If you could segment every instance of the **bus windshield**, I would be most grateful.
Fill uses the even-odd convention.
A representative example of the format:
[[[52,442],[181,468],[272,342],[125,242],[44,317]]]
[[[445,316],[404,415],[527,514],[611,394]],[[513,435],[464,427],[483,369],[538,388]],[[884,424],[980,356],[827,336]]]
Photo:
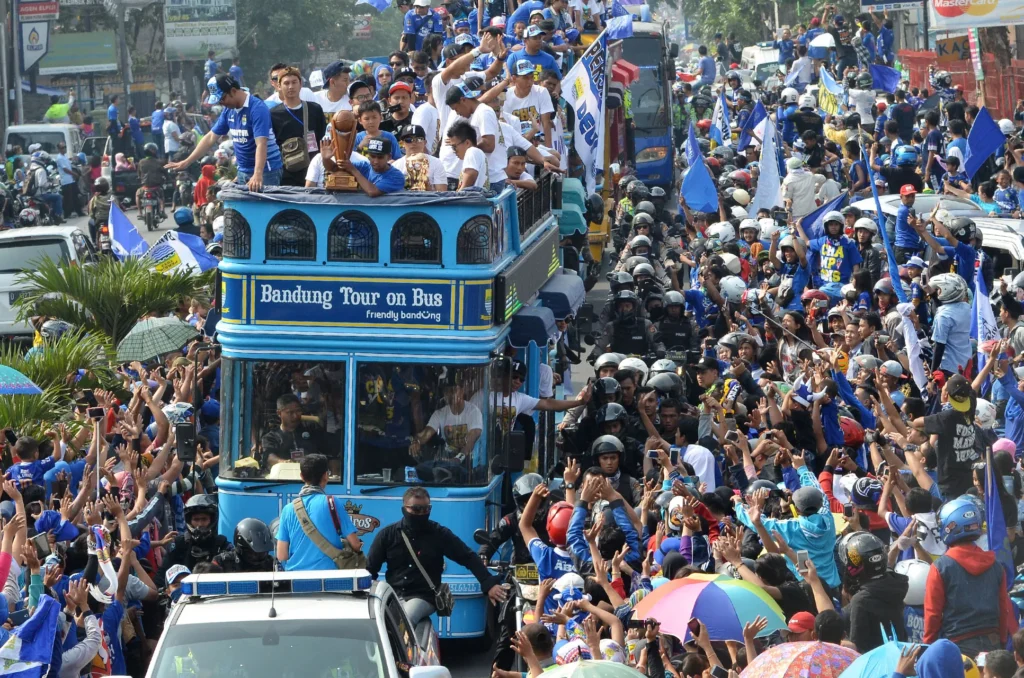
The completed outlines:
[[[664,57],[663,52],[663,42],[660,36],[639,37],[635,36],[623,41],[623,58],[633,64],[639,67],[660,65]]]
[[[638,131],[648,130],[664,133],[669,124],[669,115],[666,107],[664,86],[660,76],[660,67],[640,68],[639,80],[631,86],[632,98],[632,111],[634,123]]]
[[[485,424],[488,420],[487,383],[488,368],[484,365],[435,365],[396,363],[360,363],[356,385],[356,416],[355,471],[357,484],[405,483],[474,486],[484,485],[490,481],[490,439]]]

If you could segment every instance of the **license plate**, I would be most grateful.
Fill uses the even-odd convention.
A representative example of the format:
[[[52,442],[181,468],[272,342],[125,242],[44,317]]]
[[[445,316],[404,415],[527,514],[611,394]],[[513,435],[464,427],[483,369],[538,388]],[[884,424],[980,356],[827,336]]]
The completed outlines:
[[[536,564],[518,564],[514,566],[514,575],[517,581],[521,583],[539,583],[539,574]]]
[[[156,200],[144,200],[146,199],[142,200],[142,205],[145,206],[154,206],[158,205],[158,201]]]
[[[10,291],[9,294],[9,302],[12,306],[21,295],[23,293],[20,291]]]

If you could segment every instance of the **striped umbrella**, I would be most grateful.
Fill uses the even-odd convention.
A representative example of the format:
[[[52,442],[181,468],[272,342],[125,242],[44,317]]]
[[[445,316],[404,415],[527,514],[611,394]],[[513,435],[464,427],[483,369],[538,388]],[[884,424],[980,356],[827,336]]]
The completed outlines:
[[[41,389],[22,373],[9,366],[0,365],[0,395],[37,395],[42,393]]]
[[[719,576],[692,575],[685,578],[670,581],[651,592],[635,607],[636,619],[654,618],[661,624],[662,631],[685,641],[691,637],[687,625],[688,621],[695,617],[704,623],[712,640],[732,640],[743,642],[743,626],[761,616],[768,620],[768,625],[759,635],[764,636],[786,627],[786,621],[779,605],[761,588],[740,580]]]
[[[185,344],[201,334],[195,327],[175,317],[152,318],[141,321],[134,326],[117,347],[117,361],[122,362],[140,361],[144,362],[181,349]]]
[[[784,643],[770,648],[755,658],[742,673],[742,678],[837,678],[860,656],[856,651],[836,644],[813,641],[803,642]]]

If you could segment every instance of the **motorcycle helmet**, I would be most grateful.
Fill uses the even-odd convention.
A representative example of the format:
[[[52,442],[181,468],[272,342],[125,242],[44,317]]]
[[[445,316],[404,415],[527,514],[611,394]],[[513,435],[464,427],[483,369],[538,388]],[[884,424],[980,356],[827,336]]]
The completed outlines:
[[[534,473],[527,473],[519,477],[514,484],[512,490],[513,498],[517,508],[520,512],[525,509],[526,504],[537,486],[544,484],[544,478],[540,474]]]
[[[733,179],[727,174],[723,173],[718,179],[717,184],[720,189],[724,191],[728,191],[730,189],[735,188]]]
[[[759,229],[759,237],[770,240],[773,234],[781,229],[776,221],[769,217],[758,219]]]
[[[761,227],[758,221],[754,219],[748,218],[743,220],[742,220],[739,226],[739,231],[741,232],[748,230],[754,230],[756,234],[755,239],[760,237]]]
[[[618,188],[620,192],[624,193],[628,193],[628,189],[630,184],[635,180],[635,176],[628,175],[620,178],[618,184]]]
[[[1003,134],[1007,136],[1011,136],[1016,133],[1015,127],[1012,121],[1008,119],[1001,119],[998,123],[998,127]]]
[[[866,581],[882,575],[887,571],[887,549],[884,543],[876,536],[868,532],[855,532],[845,543],[845,574],[855,581]]]
[[[643,201],[648,200],[650,194],[649,190],[644,183],[636,179],[629,187],[629,197],[634,206]]]
[[[632,220],[632,226],[635,230],[641,226],[653,227],[654,222],[654,217],[646,212],[636,212]]]
[[[843,119],[844,127],[847,130],[857,130],[861,124],[861,117],[859,113],[854,112],[846,114]]]
[[[804,94],[799,97],[799,108],[804,109],[814,109],[816,106],[815,97],[811,94]]]
[[[749,190],[751,186],[751,174],[747,171],[742,169],[738,169],[730,173],[730,176],[736,184],[745,189]]]
[[[618,381],[611,377],[605,377],[595,380],[593,386],[593,396],[597,405],[613,402],[618,402],[621,398],[621,387]]]
[[[675,362],[672,360],[663,358],[655,361],[650,367],[649,374],[652,377],[659,374],[666,373],[670,373],[675,374],[677,368]]]
[[[898,167],[916,166],[918,162],[918,152],[911,146],[899,146],[895,153],[895,162]]]
[[[633,255],[628,257],[625,263],[626,270],[636,279],[635,269],[641,265],[645,264],[649,264],[650,259],[646,256]]]
[[[941,303],[952,303],[960,301],[964,299],[968,290],[967,284],[962,277],[954,273],[945,273],[934,276],[930,281],[930,286],[937,291],[936,299]]]
[[[946,71],[936,71],[933,77],[934,82],[939,86],[944,88],[948,88],[952,86],[952,78],[950,73]]]
[[[864,444],[865,434],[863,426],[855,420],[849,417],[840,417],[840,427],[843,433],[845,446],[856,448]]]
[[[184,518],[188,532],[196,541],[204,541],[216,535],[218,514],[217,495],[201,494],[190,498],[184,508]],[[200,528],[192,525],[192,518],[199,514],[204,514],[210,517],[209,526]]]
[[[730,208],[729,212],[732,219],[739,219],[741,220],[746,218],[749,216],[747,210],[743,207],[736,205]]]
[[[873,89],[873,78],[870,72],[864,71],[857,76],[857,81],[856,83],[859,89],[866,90]]]
[[[628,357],[619,364],[619,370],[629,370],[639,374],[638,384],[643,384],[648,374],[648,366],[642,359],[634,357]]]
[[[731,275],[723,278],[719,281],[719,288],[723,296],[730,302],[739,304],[742,303],[743,295],[747,288],[742,278],[735,275]]]
[[[650,197],[656,208],[662,208],[667,200],[668,197],[665,189],[659,186],[656,186],[650,189]]]
[[[974,221],[968,217],[954,217],[947,225],[947,227],[954,237],[960,242],[966,244],[971,244],[974,238],[976,231],[976,225]]]
[[[273,553],[274,547],[274,540],[270,530],[264,522],[255,518],[245,518],[239,522],[234,531],[233,542],[235,550],[243,561],[252,562],[260,559]]]
[[[795,88],[790,87],[785,87],[780,94],[780,100],[783,105],[797,104],[800,94]]]
[[[801,295],[801,302],[804,304],[818,302],[819,304],[824,303],[826,308],[830,302],[828,296],[822,291],[815,289],[811,289],[809,290],[805,290]]]
[[[745,189],[741,188],[737,188],[732,195],[732,199],[741,206],[745,207],[745,206],[749,205],[751,198],[749,192]]]
[[[214,234],[219,234],[223,233],[225,224],[225,218],[222,214],[214,219],[212,223],[212,227]]]
[[[983,429],[992,429],[995,423],[997,412],[996,406],[987,399],[978,398],[975,411],[975,424]]]
[[[794,236],[790,235],[786,235],[780,239],[779,246],[780,250],[786,248],[795,249],[795,240]]]
[[[875,221],[866,217],[861,217],[855,221],[854,226],[855,231],[859,229],[867,230],[873,234],[877,234],[878,228]]]
[[[143,151],[145,156],[154,158],[158,156],[159,150],[156,144],[152,142],[147,142],[143,147]]]
[[[37,225],[39,220],[39,211],[34,208],[25,208],[19,213],[18,222],[20,227],[28,227]]]
[[[735,153],[731,147],[727,146],[717,146],[712,152],[712,156],[719,159],[725,166],[731,163],[735,156]]]
[[[633,275],[639,287],[643,288],[645,284],[652,282],[655,274],[654,269],[650,263],[641,263],[634,268]]]
[[[49,340],[58,340],[63,334],[72,329],[73,326],[65,321],[57,319],[52,319],[45,321],[40,329],[40,333],[43,338]]]
[[[193,224],[193,215],[192,210],[186,207],[180,207],[174,211],[173,215],[175,223],[179,226],[184,226]]]
[[[729,70],[726,75],[726,82],[730,82],[733,80],[740,81],[740,77],[738,72],[734,70]]]
[[[720,256],[725,267],[733,276],[738,276],[742,270],[742,263],[738,257],[730,253],[722,253]]]
[[[644,200],[635,205],[635,213],[642,213],[647,214],[653,217],[657,215],[657,211],[654,203],[649,200]]]
[[[960,541],[973,541],[982,535],[983,517],[977,505],[968,496],[962,496],[948,502],[941,507],[938,517],[939,527],[942,540],[948,547]]]
[[[833,222],[837,223],[842,227],[845,223],[845,217],[838,211],[833,210],[825,214],[823,221],[823,226],[827,228],[828,224]]]
[[[615,293],[623,289],[632,289],[634,286],[634,279],[628,272],[622,271],[612,273],[609,278],[610,288],[612,293]]]
[[[776,484],[766,480],[760,479],[754,481],[748,485],[744,495],[748,497],[760,490],[766,489],[772,492],[780,493]]]
[[[624,448],[622,443],[617,436],[609,435],[602,435],[597,438],[591,446],[591,458],[595,463],[601,457],[610,454],[618,454],[620,462],[624,453]]]
[[[883,488],[882,484],[877,478],[864,477],[856,479],[851,492],[851,497],[854,504],[859,507],[870,508],[877,507]]]
[[[647,385],[655,391],[661,396],[676,399],[680,399],[684,391],[684,386],[681,378],[674,372],[666,372],[653,375],[649,378]]]
[[[666,310],[672,306],[676,306],[685,307],[685,298],[682,293],[675,290],[667,291],[664,297],[664,305]]]
[[[96,192],[102,195],[105,195],[109,193],[110,187],[109,183],[107,179],[103,177],[99,177],[93,182],[93,186]]]
[[[595,423],[599,429],[604,423],[618,422],[625,426],[628,420],[628,414],[623,406],[618,403],[613,402],[605,404],[598,408],[595,414]]]
[[[595,371],[598,372],[602,369],[608,367],[613,367],[617,369],[620,363],[620,359],[619,354],[608,352],[600,355],[595,361],[594,366]]]
[[[646,256],[651,250],[651,241],[649,237],[644,235],[637,235],[630,241],[629,248],[631,253],[635,256]]]
[[[924,604],[926,584],[931,568],[931,564],[915,559],[899,561],[894,569],[897,574],[901,574],[907,577],[909,581],[909,587],[904,599],[904,605],[920,606]]]
[[[565,547],[567,543],[567,532],[573,511],[572,505],[565,501],[561,501],[552,505],[548,512],[546,526],[546,530],[549,538],[554,545],[558,547]]]
[[[724,244],[736,240],[736,231],[732,224],[728,222],[718,222],[709,226],[706,233],[708,238],[716,238]]]

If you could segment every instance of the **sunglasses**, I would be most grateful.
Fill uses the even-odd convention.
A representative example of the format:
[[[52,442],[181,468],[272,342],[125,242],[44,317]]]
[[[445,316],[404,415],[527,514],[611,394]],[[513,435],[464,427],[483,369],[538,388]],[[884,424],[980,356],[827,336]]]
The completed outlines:
[[[405,137],[400,140],[404,143],[410,143],[425,142],[425,138],[421,137]]]
[[[408,512],[415,515],[428,515],[431,511],[431,505],[413,505],[405,507]]]

